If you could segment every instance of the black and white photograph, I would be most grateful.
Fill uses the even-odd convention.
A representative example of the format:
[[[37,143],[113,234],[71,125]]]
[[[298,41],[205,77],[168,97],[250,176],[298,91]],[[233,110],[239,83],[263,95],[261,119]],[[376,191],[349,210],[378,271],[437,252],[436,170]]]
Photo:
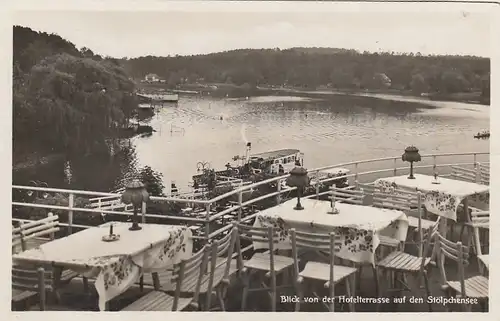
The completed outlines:
[[[12,157],[11,206],[12,220],[11,313],[23,311],[127,312],[131,311],[240,312],[419,312],[489,312],[490,186],[490,92],[492,75],[494,4],[380,3],[194,1],[150,6],[123,0],[123,5],[107,8],[51,6],[13,10],[9,29],[12,90]]]

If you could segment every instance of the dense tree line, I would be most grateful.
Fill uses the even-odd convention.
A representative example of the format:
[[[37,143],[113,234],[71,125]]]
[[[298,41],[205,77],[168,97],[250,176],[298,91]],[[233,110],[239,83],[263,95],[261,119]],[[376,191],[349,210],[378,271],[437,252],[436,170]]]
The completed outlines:
[[[54,34],[40,33],[27,28],[15,26],[13,32],[13,131],[14,153],[37,150],[66,153],[70,155],[88,153],[96,147],[106,147],[110,138],[116,137],[120,128],[132,114],[137,102],[134,92],[135,84],[128,76],[117,60],[96,55],[88,48],[77,49],[75,45]]]
[[[411,91],[418,93],[442,93],[483,92],[484,96],[489,96],[490,70],[490,60],[486,58],[467,56],[425,56],[420,54],[384,53],[372,53],[330,48],[294,48],[285,50],[275,49],[244,49],[204,55],[165,57],[149,56],[123,60],[128,72],[137,78],[142,78],[149,73],[154,73],[165,79],[171,87],[183,83],[205,82],[210,83],[226,83],[238,85],[247,84],[253,86],[263,85],[290,86],[314,89],[323,86],[339,89],[381,89],[388,88]]]

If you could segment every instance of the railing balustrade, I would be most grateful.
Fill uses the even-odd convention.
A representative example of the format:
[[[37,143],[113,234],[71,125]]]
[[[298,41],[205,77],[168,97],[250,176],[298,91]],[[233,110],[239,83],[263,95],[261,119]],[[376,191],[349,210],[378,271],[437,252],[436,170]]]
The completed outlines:
[[[211,224],[231,213],[236,212],[235,218],[239,221],[249,221],[258,214],[254,213],[242,218],[244,209],[257,202],[274,197],[276,204],[280,204],[287,193],[296,189],[295,187],[289,187],[283,188],[281,182],[288,177],[288,174],[249,184],[239,183],[239,187],[227,193],[208,200],[174,197],[149,197],[152,202],[186,205],[203,209],[198,217],[152,214],[147,212],[147,204],[142,205],[142,220],[144,224],[148,219],[171,220],[191,226],[204,225],[203,235],[192,237],[206,241],[218,236],[230,228],[230,224],[211,232]],[[398,167],[398,159],[401,163],[401,157],[386,157],[331,165],[309,170],[314,178],[309,184],[315,188],[316,193],[305,197],[312,198],[317,198],[329,192],[320,192],[320,185],[343,179],[358,181],[362,182],[371,176],[388,173],[395,175],[399,172],[408,171],[408,167]],[[104,215],[104,214],[127,216],[134,215],[125,208],[121,211],[108,210],[100,207],[75,207],[75,197],[89,197],[88,202],[97,202],[101,205],[120,200],[122,194],[99,192],[13,185],[13,190],[22,191],[34,191],[48,193],[59,193],[68,197],[68,206],[13,201],[12,205],[16,207],[42,208],[49,210],[61,210],[67,212],[67,223],[61,221],[60,225],[67,227],[67,233],[73,233],[72,228],[84,228],[89,226],[73,223],[75,212]],[[432,160],[432,164],[426,165],[414,166],[414,171],[431,169],[434,173],[439,169],[451,170],[451,166],[473,166],[478,182],[489,182],[489,161],[478,162],[478,156],[490,156],[486,151],[482,153],[453,153],[422,155],[422,162],[426,159]],[[263,185],[276,182],[277,190],[248,200],[243,201],[243,195]],[[320,177],[320,172],[327,169],[353,167],[350,174],[337,177]],[[215,213],[210,210],[217,208],[215,203],[235,197],[238,199],[233,206]],[[360,171],[360,165],[379,163],[382,162],[392,162],[393,166],[388,168]],[[447,157],[472,157],[472,162],[446,163],[439,164],[438,160]],[[30,221],[25,219],[13,218],[14,221]],[[442,172],[439,176],[446,176]]]

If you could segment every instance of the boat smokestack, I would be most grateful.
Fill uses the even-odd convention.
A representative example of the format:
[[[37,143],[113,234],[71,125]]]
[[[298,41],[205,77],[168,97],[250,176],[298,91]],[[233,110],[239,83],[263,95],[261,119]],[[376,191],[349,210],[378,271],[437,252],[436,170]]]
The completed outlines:
[[[249,159],[249,157],[251,149],[251,142],[247,142],[246,146],[246,150],[245,159],[247,162]]]

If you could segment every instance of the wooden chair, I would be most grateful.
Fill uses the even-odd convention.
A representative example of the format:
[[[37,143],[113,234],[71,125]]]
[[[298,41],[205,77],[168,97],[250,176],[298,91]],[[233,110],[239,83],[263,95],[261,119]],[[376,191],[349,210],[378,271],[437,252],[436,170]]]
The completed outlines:
[[[225,295],[229,282],[229,278],[237,272],[237,260],[233,258],[233,250],[237,236],[236,232],[233,228],[229,233],[225,235],[222,239],[213,241],[209,248],[209,256],[207,269],[202,278],[199,291],[199,295],[206,297],[202,309],[205,310],[211,310],[212,306],[211,302],[214,289],[221,311],[225,311]],[[181,289],[181,293],[193,294],[196,290],[196,284],[184,283]],[[172,271],[164,271],[160,277],[160,287],[164,284],[167,277],[172,275]],[[162,290],[167,290],[164,286]],[[149,282],[146,278],[145,282]]]
[[[202,280],[204,276],[207,266],[209,254],[209,249],[206,245],[198,252],[194,254],[191,258],[183,260],[179,263],[174,265],[171,280],[175,285],[175,292],[171,295],[159,290],[159,282],[157,273],[153,273],[153,282],[155,285],[155,289],[124,308],[122,311],[181,311],[190,307],[196,310],[199,308],[198,299]],[[183,287],[191,288],[195,288],[194,292],[192,296],[186,297],[181,296]]]
[[[233,221],[234,228],[237,232],[236,242],[235,247],[237,251],[237,266],[242,267],[240,271],[240,276],[243,282],[243,289],[241,310],[245,311],[248,296],[249,292],[264,291],[268,291],[271,299],[271,310],[275,313],[277,302],[277,290],[286,287],[290,285],[277,286],[276,281],[277,275],[289,269],[293,266],[293,259],[288,257],[275,254],[274,244],[279,242],[279,236],[278,231],[271,226],[267,227],[254,227],[238,223]],[[247,240],[256,243],[262,243],[267,244],[269,250],[264,253],[256,253],[248,260],[243,260],[241,244],[241,240]],[[265,276],[270,279],[270,286],[265,286],[258,288],[250,288],[250,279],[252,274],[257,272],[265,272]]]
[[[407,215],[408,223],[410,230],[418,233],[419,225],[420,224],[423,230],[427,230],[434,226],[437,222],[429,220],[423,218],[425,209],[424,209],[422,200],[423,196],[419,196],[419,192],[413,192],[405,190],[397,189],[393,193],[381,192],[375,192],[373,195],[373,206],[383,208],[403,211]],[[381,244],[390,247],[396,247],[400,246],[400,242],[383,236],[381,238]]]
[[[452,171],[450,175],[451,178],[464,181],[476,183],[476,172],[475,170],[462,167],[458,166],[451,166]]]
[[[418,224],[418,236],[419,241],[418,248],[418,255],[409,254],[398,250],[391,253],[377,263],[377,268],[390,274],[389,284],[391,285],[396,282],[403,286],[402,289],[395,286],[388,289],[388,292],[406,290],[412,291],[406,283],[406,277],[409,275],[417,278],[420,285],[422,276],[424,277],[424,284],[427,296],[430,296],[430,292],[429,281],[427,271],[427,267],[431,261],[435,252],[431,250],[432,246],[431,242],[439,227],[439,222],[434,222],[434,225],[424,231],[422,223]],[[429,311],[432,311],[432,306],[429,302]],[[418,211],[420,213],[422,212],[421,206]],[[418,220],[422,220],[421,213]]]
[[[25,251],[37,247],[45,243],[49,242],[55,238],[55,233],[59,231],[58,223],[58,216],[51,213],[49,213],[47,218],[35,221],[28,222],[26,223],[18,222],[17,227],[12,229],[12,250],[15,254],[18,250]],[[63,270],[59,280],[59,284],[63,285],[69,282],[79,274],[67,269]],[[25,297],[26,301],[35,294],[24,293],[26,294],[15,296],[20,298]],[[27,266],[23,268],[27,270],[31,269],[34,274],[36,271],[36,267],[31,266]]]
[[[304,295],[303,287],[304,279],[324,281],[324,286],[329,289],[329,294],[330,302],[327,304],[320,300],[331,312],[334,312],[335,285],[345,280],[346,282],[346,293],[348,297],[352,297],[351,288],[351,282],[348,277],[354,277],[358,269],[341,265],[334,264],[335,255],[340,250],[341,244],[340,237],[336,236],[334,232],[327,234],[318,234],[301,232],[291,229],[290,231],[292,243],[292,252],[295,275],[296,277],[295,284],[299,299],[295,304],[295,311],[300,311],[300,304],[303,299]],[[303,270],[299,272],[299,248],[317,251],[328,251],[330,262],[326,263],[311,261],[307,262]],[[354,305],[350,303],[350,308],[353,313]],[[312,294],[319,297],[316,293]]]
[[[331,191],[330,196],[332,202],[340,202],[349,204],[360,205],[371,205],[371,199],[370,195],[366,195],[363,191],[354,189],[349,189],[339,188],[332,186],[330,190]]]
[[[52,291],[52,275],[51,271],[47,271],[43,268],[35,268],[25,269],[25,267],[19,266],[12,266],[12,297],[11,302],[15,307],[21,303],[28,303],[31,298],[38,297],[39,301],[38,306],[40,311],[46,311],[46,291]],[[29,303],[25,305],[29,310]]]
[[[488,252],[489,246],[489,237],[490,215],[490,211],[483,211],[473,208],[469,207],[470,211],[470,215],[471,221],[464,224],[464,228],[466,226],[470,228],[472,237],[469,237],[468,242],[468,247],[472,244],[476,247],[472,247],[477,255],[487,254],[482,252]]]
[[[460,242],[455,243],[448,240],[436,232],[436,251],[442,282],[442,290],[449,296],[453,296],[463,298],[475,298],[481,303],[484,308],[488,299],[489,292],[488,288],[488,279],[481,275],[465,278],[465,267],[468,266],[469,252],[469,248],[465,246]],[[458,267],[458,281],[448,281],[445,270],[445,259],[447,258],[456,262]],[[467,311],[471,309],[471,304],[462,303],[463,311]],[[445,308],[449,309],[448,304]]]
[[[213,242],[210,257],[210,263],[208,271],[206,275],[207,280],[203,284],[207,283],[207,293],[205,305],[205,310],[213,310],[211,305],[212,289],[215,289],[215,293],[218,300],[220,310],[225,311],[225,298],[230,281],[230,278],[236,274],[238,270],[238,266],[237,259],[233,259],[233,253],[238,235],[237,230],[233,228],[229,233],[220,240]],[[201,289],[205,289],[203,285]]]
[[[59,231],[58,223],[58,216],[51,213],[49,213],[48,217],[43,219],[26,223],[18,222],[18,225],[12,229],[12,249],[14,254],[20,247],[21,251],[25,251],[31,248],[34,248],[39,246],[54,239],[54,233]]]

